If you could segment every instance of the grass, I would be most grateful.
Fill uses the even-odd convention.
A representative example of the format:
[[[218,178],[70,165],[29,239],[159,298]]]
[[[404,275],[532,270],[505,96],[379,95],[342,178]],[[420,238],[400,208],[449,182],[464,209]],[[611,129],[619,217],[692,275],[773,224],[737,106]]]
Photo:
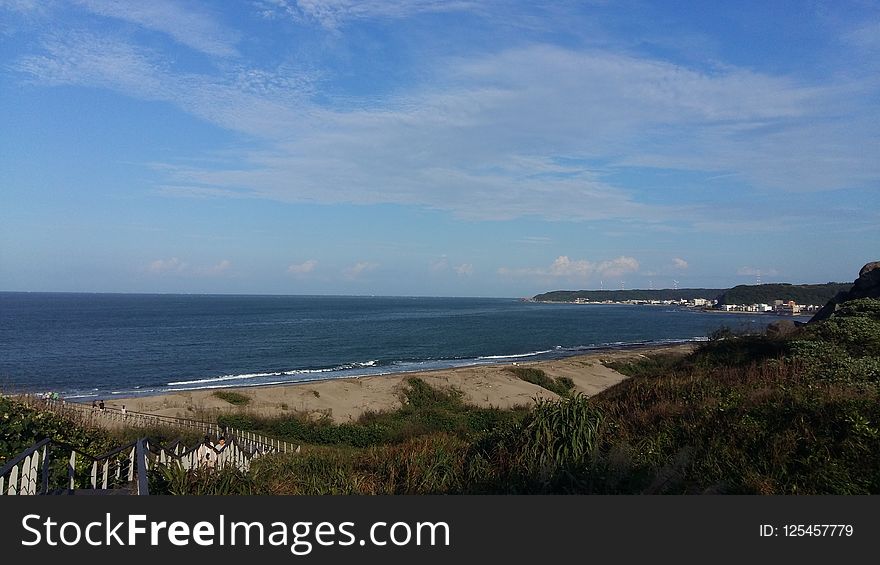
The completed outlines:
[[[233,405],[240,406],[244,406],[250,403],[250,397],[240,393],[229,391],[218,390],[213,393],[214,396],[223,400]]]
[[[572,379],[568,377],[558,377],[554,379],[546,375],[543,370],[537,368],[516,366],[507,369],[522,380],[536,385],[555,393],[561,397],[567,397],[571,395],[575,385]]]
[[[608,365],[631,377],[590,399],[570,391],[558,400],[538,400],[533,409],[498,410],[467,406],[458,390],[433,388],[417,378],[410,379],[402,396],[403,406],[396,411],[368,413],[355,422],[335,425],[328,417],[312,420],[301,415],[267,419],[249,415],[221,417],[221,423],[305,444],[302,454],[273,454],[254,461],[249,474],[175,476],[172,470],[154,478],[158,491],[174,493],[335,494],[525,494],[541,493],[652,494],[732,493],[737,494],[880,494],[880,322],[880,300],[849,302],[829,321],[799,328],[785,336],[718,334],[687,356],[652,356]],[[560,383],[527,366],[517,376],[546,388]],[[13,428],[20,431],[37,420],[29,415]],[[55,433],[72,432],[53,423]],[[3,425],[0,432],[9,438],[9,426]]]

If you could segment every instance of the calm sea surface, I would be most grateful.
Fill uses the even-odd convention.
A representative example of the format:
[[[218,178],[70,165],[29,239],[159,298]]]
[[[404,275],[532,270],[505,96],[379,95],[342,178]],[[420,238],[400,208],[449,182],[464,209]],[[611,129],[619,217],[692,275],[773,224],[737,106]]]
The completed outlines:
[[[0,293],[0,389],[8,391],[58,391],[67,397],[85,400],[99,396],[147,394],[199,388],[257,385],[558,357],[604,347],[642,343],[699,340],[721,326],[759,328],[775,319],[767,316],[710,314],[669,307],[646,306],[541,304],[510,299],[290,296],[244,296]]]

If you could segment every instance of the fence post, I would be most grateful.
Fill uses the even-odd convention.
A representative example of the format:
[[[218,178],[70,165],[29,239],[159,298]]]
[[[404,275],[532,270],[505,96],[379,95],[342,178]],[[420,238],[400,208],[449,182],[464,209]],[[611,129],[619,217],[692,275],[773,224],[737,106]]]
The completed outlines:
[[[75,490],[75,470],[76,452],[72,450],[68,465],[69,490]]]
[[[41,463],[39,450],[37,450],[32,454],[28,478],[27,494],[32,495],[36,495],[37,490],[36,488],[39,463]]]
[[[149,495],[146,459],[147,458],[146,439],[140,439],[136,444],[136,451],[138,483],[137,492],[138,495]]]
[[[12,470],[10,474],[8,491],[7,492],[8,495],[16,495],[18,491],[18,483],[19,467],[17,464]]]
[[[41,493],[42,495],[48,494],[49,456],[48,445],[44,447],[42,465],[42,473],[43,471]],[[1,486],[0,490],[2,490]]]

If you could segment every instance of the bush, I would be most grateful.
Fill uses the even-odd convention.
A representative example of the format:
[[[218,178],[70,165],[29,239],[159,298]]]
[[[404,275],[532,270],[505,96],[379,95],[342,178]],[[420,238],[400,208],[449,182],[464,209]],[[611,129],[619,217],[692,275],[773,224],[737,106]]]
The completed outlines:
[[[507,369],[522,380],[534,384],[552,392],[562,397],[568,397],[576,385],[570,377],[559,377],[552,379],[542,370],[536,368],[515,366]]]
[[[231,391],[218,390],[213,393],[214,396],[236,406],[241,406],[249,404],[251,399],[247,396],[243,394]]]

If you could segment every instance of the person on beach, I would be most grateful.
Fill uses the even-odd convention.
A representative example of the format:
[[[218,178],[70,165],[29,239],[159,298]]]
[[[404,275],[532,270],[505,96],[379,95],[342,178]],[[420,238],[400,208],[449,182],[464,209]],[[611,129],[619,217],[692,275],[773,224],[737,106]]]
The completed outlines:
[[[121,409],[121,413],[124,417],[126,414],[126,409],[125,405],[122,405]]]
[[[105,404],[103,399],[99,401],[98,406],[100,411],[104,411],[105,409]]]

